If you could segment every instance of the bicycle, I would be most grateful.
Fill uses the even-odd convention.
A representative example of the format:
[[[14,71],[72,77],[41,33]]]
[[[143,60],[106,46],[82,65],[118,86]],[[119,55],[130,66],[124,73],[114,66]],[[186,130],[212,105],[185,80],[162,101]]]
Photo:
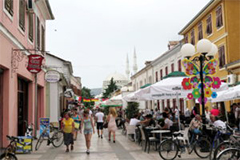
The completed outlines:
[[[217,159],[215,160],[239,160],[240,158],[240,149],[238,148],[229,148],[227,149],[226,149],[221,152],[220,153],[217,157]]]
[[[45,124],[43,124],[45,127],[42,133],[38,139],[37,144],[36,142],[35,150],[38,150],[40,147],[42,143],[45,140],[44,137],[48,137],[47,138],[47,145],[50,145],[52,143],[55,148],[60,147],[63,143],[63,133],[58,127],[54,127],[50,122],[50,130],[54,132],[53,133],[51,137],[50,136],[48,133],[47,136],[45,136],[46,132],[47,134],[48,128]]]
[[[28,145],[31,143],[21,143],[19,139],[19,138],[12,136],[7,136],[9,135],[5,136],[10,140],[10,142],[6,149],[5,149],[4,153],[0,155],[0,160],[17,160],[17,156],[16,158],[15,153],[17,149],[17,143],[21,144],[22,145],[21,148],[23,148],[23,147]],[[20,147],[19,145],[18,147]]]
[[[181,158],[181,154],[186,147],[188,151],[188,154],[190,154],[194,151],[197,155],[198,157],[203,158],[208,158],[210,154],[211,150],[211,144],[207,139],[202,136],[198,135],[196,136],[196,140],[192,143],[194,144],[189,144],[188,138],[183,137],[183,133],[179,132],[173,132],[171,138],[167,139],[166,139],[160,143],[159,150],[159,154],[162,159],[167,160],[174,160],[177,156],[180,158]],[[180,155],[179,153],[180,151]]]

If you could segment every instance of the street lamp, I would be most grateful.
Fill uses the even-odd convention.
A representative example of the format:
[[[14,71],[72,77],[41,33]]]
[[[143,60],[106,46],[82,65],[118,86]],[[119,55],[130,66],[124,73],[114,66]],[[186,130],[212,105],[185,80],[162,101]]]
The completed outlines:
[[[181,49],[181,54],[182,52],[183,56],[189,60],[195,53],[200,53],[200,55],[198,56],[196,56],[190,61],[193,62],[196,66],[198,61],[199,63],[199,73],[201,85],[200,84],[201,90],[201,98],[202,112],[202,116],[203,124],[206,124],[205,108],[205,104],[204,85],[204,73],[203,68],[206,63],[207,62],[211,60],[217,52],[218,50],[217,46],[206,39],[201,39],[203,40],[198,41],[197,46],[197,50],[195,50],[195,46],[189,43],[183,45]]]

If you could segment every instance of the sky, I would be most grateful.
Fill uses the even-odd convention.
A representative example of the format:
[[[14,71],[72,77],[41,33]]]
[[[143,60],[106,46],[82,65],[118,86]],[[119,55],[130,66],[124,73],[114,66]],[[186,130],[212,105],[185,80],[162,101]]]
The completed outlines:
[[[133,55],[134,47],[136,47],[138,70],[144,67],[145,60],[153,60],[169,49],[167,47],[168,41],[175,40],[180,40],[183,38],[178,33],[210,0],[49,0],[55,19],[47,21],[46,43],[47,51],[57,56],[72,62],[74,72],[74,76],[79,76],[82,80],[82,85],[89,88],[101,88],[104,80],[109,74],[117,72],[125,75],[126,63],[126,57],[129,56],[130,70],[133,75]]]

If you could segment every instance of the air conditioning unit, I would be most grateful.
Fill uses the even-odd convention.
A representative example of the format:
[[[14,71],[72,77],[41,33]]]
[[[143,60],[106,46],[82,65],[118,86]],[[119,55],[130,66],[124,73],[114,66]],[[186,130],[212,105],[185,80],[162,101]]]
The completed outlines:
[[[236,83],[236,75],[235,74],[231,74],[227,76],[227,82],[228,84],[232,84]]]
[[[28,0],[27,7],[27,12],[31,14],[35,13],[34,12],[33,8],[33,4],[32,0]]]

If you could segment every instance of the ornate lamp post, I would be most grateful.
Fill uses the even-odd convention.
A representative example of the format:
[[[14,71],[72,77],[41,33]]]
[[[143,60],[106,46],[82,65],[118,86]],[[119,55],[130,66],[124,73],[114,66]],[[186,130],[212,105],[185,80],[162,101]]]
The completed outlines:
[[[210,74],[215,73],[216,64],[210,64],[213,63],[217,63],[217,60],[213,61],[210,61],[213,59],[214,55],[218,50],[217,46],[206,39],[201,39],[197,44],[197,50],[195,53],[195,46],[189,43],[183,45],[181,49],[181,53],[183,54],[186,59],[184,61],[183,59],[183,64],[186,69],[186,73],[188,72],[187,76],[188,75],[192,73],[196,77],[191,77],[190,81],[194,83],[194,78],[197,79],[196,81],[200,80],[200,85],[198,85],[198,87],[201,91],[199,97],[200,98],[199,102],[201,103],[202,107],[202,116],[203,124],[206,124],[205,107],[206,100],[205,93],[204,89],[206,84],[207,78],[211,80],[211,86],[213,82],[212,77],[206,75],[209,74],[209,71],[205,71],[206,69],[211,69]],[[191,61],[190,58],[196,53],[200,53],[200,55],[198,56],[194,56]],[[205,66],[206,64],[210,66],[209,68],[206,67]],[[199,66],[199,70],[196,69],[198,68],[194,66]]]

